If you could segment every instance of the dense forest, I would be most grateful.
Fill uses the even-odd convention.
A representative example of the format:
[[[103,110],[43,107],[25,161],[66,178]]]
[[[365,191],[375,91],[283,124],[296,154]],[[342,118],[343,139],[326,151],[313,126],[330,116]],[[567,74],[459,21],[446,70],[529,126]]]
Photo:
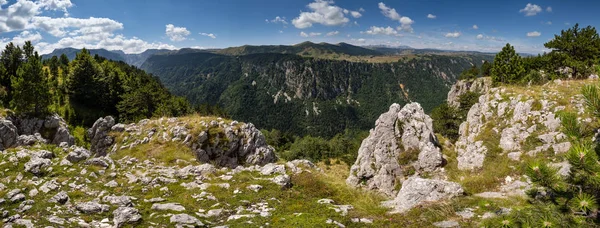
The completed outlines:
[[[311,135],[329,138],[346,130],[367,130],[372,127],[373,121],[393,103],[406,104],[409,100],[421,103],[426,110],[430,111],[445,100],[450,87],[456,80],[462,71],[474,65],[481,65],[485,60],[492,61],[489,55],[461,55],[457,56],[425,55],[411,58],[407,57],[395,63],[368,63],[309,58],[291,54],[266,53],[237,56],[228,56],[210,53],[187,53],[185,54],[157,55],[151,56],[141,68],[158,76],[168,89],[176,95],[185,96],[193,104],[208,104],[221,107],[233,118],[252,123],[263,129],[275,129],[296,135]]]
[[[72,125],[81,126],[91,126],[97,118],[108,115],[114,116],[121,122],[135,121],[154,116],[174,116],[189,113],[191,109],[187,101],[183,98],[171,95],[159,80],[139,69],[122,62],[118,62],[106,59],[97,55],[93,56],[85,49],[78,53],[72,62],[66,55],[54,56],[43,61],[30,42],[26,42],[22,48],[10,42],[2,52],[0,58],[0,98],[4,107],[13,110],[18,115],[42,117],[52,112],[60,114]]]

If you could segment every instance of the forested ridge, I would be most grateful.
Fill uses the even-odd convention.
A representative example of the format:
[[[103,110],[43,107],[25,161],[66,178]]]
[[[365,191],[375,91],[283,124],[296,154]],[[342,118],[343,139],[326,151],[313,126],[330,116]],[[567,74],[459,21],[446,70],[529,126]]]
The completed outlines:
[[[394,63],[368,63],[309,58],[291,54],[263,53],[238,56],[228,56],[202,52],[196,53],[155,55],[149,58],[141,68],[157,76],[174,94],[187,97],[193,104],[209,104],[221,107],[233,118],[253,123],[264,129],[276,129],[298,135],[312,135],[330,137],[347,129],[369,129],[374,119],[392,103],[420,102],[427,111],[443,102],[451,85],[456,81],[462,71],[474,65],[481,65],[484,60],[492,60],[488,55],[466,55],[456,56],[424,55],[413,58],[406,58]]]
[[[29,41],[24,46],[20,47],[10,43],[4,49],[0,57],[0,97],[5,108],[9,108],[17,115],[42,117],[51,113],[57,113],[64,117],[70,124],[78,126],[91,126],[97,118],[108,115],[112,115],[124,122],[134,121],[155,116],[174,116],[188,113],[192,110],[185,99],[171,95],[158,79],[133,66],[127,64],[106,59],[97,55],[93,56],[85,49],[78,53],[72,62],[64,53],[61,57],[54,56],[44,61]]]

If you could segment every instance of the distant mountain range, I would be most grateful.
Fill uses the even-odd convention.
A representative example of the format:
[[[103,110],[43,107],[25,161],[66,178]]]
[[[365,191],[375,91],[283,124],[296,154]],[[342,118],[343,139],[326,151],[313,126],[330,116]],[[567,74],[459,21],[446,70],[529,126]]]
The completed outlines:
[[[422,54],[435,54],[452,55],[457,54],[461,55],[482,54],[486,55],[491,53],[486,53],[470,51],[459,51],[428,49],[416,49],[409,46],[390,47],[388,46],[357,46],[345,43],[332,44],[326,43],[320,43],[305,42],[294,45],[263,45],[259,46],[247,45],[236,47],[232,47],[221,49],[203,49],[183,48],[178,50],[156,49],[150,49],[138,54],[127,54],[119,50],[93,49],[88,49],[92,55],[98,55],[116,61],[122,61],[134,66],[141,67],[148,58],[153,55],[176,55],[201,52],[233,56],[239,56],[253,54],[275,53],[280,54],[293,54],[305,57],[313,57],[317,58],[356,61],[374,57],[395,56]],[[45,59],[66,54],[69,59],[73,60],[80,49],[70,48],[63,48],[61,49],[55,49],[52,53],[41,56]]]
[[[120,50],[114,50],[110,51],[105,49],[88,49],[91,55],[98,55],[106,58],[112,60],[125,62],[125,63],[139,67],[151,56],[155,54],[162,53],[170,52],[170,50],[164,49],[149,49],[141,53],[137,54],[127,54]],[[69,48],[64,48],[60,49],[55,49],[52,53],[43,55],[42,56],[43,59],[48,59],[54,56],[60,56],[64,54],[71,60],[75,59],[77,53],[81,51],[81,49]]]

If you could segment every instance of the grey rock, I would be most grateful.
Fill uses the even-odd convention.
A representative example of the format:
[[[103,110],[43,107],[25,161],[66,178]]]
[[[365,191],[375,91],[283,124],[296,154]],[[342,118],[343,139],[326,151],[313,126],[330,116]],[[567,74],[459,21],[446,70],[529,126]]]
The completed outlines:
[[[285,174],[285,166],[272,163],[268,163],[270,164],[267,164],[260,169],[261,174],[264,175],[281,174]]]
[[[85,202],[76,204],[75,208],[79,211],[85,214],[90,214],[99,213],[108,212],[110,207],[109,206],[104,204],[100,204],[96,202],[91,202],[93,201],[89,202]]]
[[[47,218],[47,221],[54,224],[61,225],[65,225],[63,224],[67,221],[65,219],[55,216],[51,216]]]
[[[434,223],[432,224],[436,227],[445,228],[453,228],[460,227],[460,224],[458,222],[449,220],[447,221],[443,221]]]
[[[199,220],[195,217],[191,216],[187,214],[175,214],[170,217],[170,223],[181,224],[190,224],[196,226],[204,226],[204,224]]]
[[[44,170],[45,169],[51,166],[51,164],[52,164],[50,159],[41,158],[37,157],[31,157],[30,161],[26,162],[24,166],[24,170],[31,173],[35,175],[37,175],[41,174]]]
[[[17,145],[22,146],[31,146],[37,143],[44,144],[48,143],[47,142],[39,133],[35,133],[34,135],[21,135],[17,137]]]
[[[96,166],[105,167],[105,168],[109,167],[109,166],[108,162],[104,159],[99,157],[95,157],[97,158],[94,158],[87,160],[84,164],[88,165],[92,165]]]
[[[411,103],[406,105],[401,109],[397,103],[390,106],[389,111],[381,115],[375,123],[375,128],[370,131],[370,135],[363,141],[359,150],[357,160],[351,168],[349,177],[347,178],[346,183],[352,186],[359,187],[363,187],[369,190],[376,190],[390,197],[395,196],[397,192],[395,189],[396,183],[403,175],[401,166],[399,165],[398,160],[401,153],[419,153],[418,160],[414,161],[417,168],[426,171],[433,171],[443,163],[441,151],[435,146],[438,142],[433,132],[432,119],[426,115],[421,107],[418,103]]]
[[[103,156],[107,154],[109,148],[114,142],[114,138],[108,134],[113,126],[115,125],[115,121],[112,116],[108,116],[104,118],[99,118],[87,132],[91,145],[90,149],[93,154],[97,156]]]
[[[291,179],[289,175],[283,174],[284,175],[279,175],[271,179],[272,182],[280,186],[285,188],[287,187],[291,187]]]
[[[17,144],[18,132],[16,126],[11,121],[4,118],[0,118],[0,150],[4,150],[4,149],[13,147]]]
[[[41,192],[47,193],[54,190],[59,188],[60,187],[59,183],[58,183],[53,179],[51,180],[46,182],[39,188]]]
[[[131,199],[133,197],[127,196],[118,196],[112,195],[110,196],[104,196],[102,199],[103,202],[106,203],[113,205],[122,206],[131,206],[133,205]]]
[[[558,174],[563,177],[565,178],[569,176],[570,174],[571,164],[567,161],[563,161],[565,162],[557,163],[553,163],[549,164],[550,166],[555,168],[558,169]]]
[[[392,213],[403,213],[422,203],[443,200],[463,195],[465,190],[457,183],[439,180],[425,179],[418,177],[411,177],[402,183],[402,187],[397,196],[394,200],[383,202],[384,206],[392,208]]]
[[[153,210],[166,211],[164,210],[176,211],[180,212],[181,211],[185,211],[185,207],[177,203],[170,203],[160,204],[156,203],[152,205],[151,209]]]
[[[73,163],[75,163],[88,159],[91,155],[90,151],[87,150],[87,149],[79,147],[76,147],[73,151],[68,154],[66,158],[67,160]]]
[[[126,224],[132,224],[141,221],[142,217],[138,210],[138,209],[130,207],[120,207],[113,211],[113,215],[114,219],[113,220],[116,227],[120,227]]]
[[[456,82],[452,87],[448,95],[447,101],[449,105],[456,107],[460,107],[459,98],[460,96],[468,92],[473,92],[483,94],[487,93],[492,87],[492,80],[488,76],[483,78],[479,78],[472,80],[461,80]]]
[[[53,203],[64,204],[68,202],[69,198],[69,197],[66,192],[62,191],[58,193],[51,198],[50,197],[49,202]]]
[[[260,191],[263,187],[260,185],[249,185],[248,187],[247,185],[247,189],[251,190],[255,192],[256,192]]]

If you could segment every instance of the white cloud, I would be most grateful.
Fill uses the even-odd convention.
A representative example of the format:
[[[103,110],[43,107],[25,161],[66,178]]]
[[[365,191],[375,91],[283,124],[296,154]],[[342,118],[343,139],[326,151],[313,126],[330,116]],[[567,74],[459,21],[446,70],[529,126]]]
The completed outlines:
[[[279,33],[285,33],[281,30],[279,30]]]
[[[537,31],[532,31],[534,32],[529,32],[527,33],[527,37],[538,37],[542,34],[541,33]]]
[[[300,32],[300,36],[305,37],[309,37],[320,36],[321,34],[322,33],[318,33],[312,32],[308,33],[308,34],[304,32]]]
[[[334,36],[339,34],[339,31],[334,31],[327,33],[326,36]]]
[[[68,29],[76,29],[69,31],[73,34],[86,34],[111,33],[117,30],[123,29],[123,24],[108,18],[99,18],[91,17],[87,19],[75,18],[61,18],[39,17],[34,17],[29,25],[29,29],[40,29],[45,31],[56,37],[63,37],[68,33]]]
[[[412,32],[413,32],[412,23],[413,25],[414,21],[408,17],[399,15],[395,9],[394,8],[390,8],[383,3],[381,1],[378,5],[380,10],[383,15],[393,20],[397,21],[401,24],[397,29],[401,31]]]
[[[363,33],[371,35],[396,35],[399,33],[395,29],[389,26],[387,27],[383,27],[371,26],[368,30],[360,33]]]
[[[476,37],[476,38],[481,40],[482,39],[484,38],[483,34],[478,34]]]
[[[476,25],[474,25],[471,27],[475,30],[479,29],[480,28]]]
[[[64,12],[64,16],[68,18],[69,14],[67,9],[72,7],[74,4],[69,0],[41,0],[37,3],[46,10],[54,10],[52,11],[60,10]]]
[[[361,6],[361,9],[360,7],[358,11],[361,12],[365,12],[365,11]]]
[[[437,16],[432,14],[428,14],[427,17],[427,18],[432,19],[436,19],[437,17]]]
[[[553,10],[551,6],[548,6],[546,9],[547,12],[552,12]]]
[[[209,37],[213,39],[216,39],[216,35],[215,35],[211,33],[199,33],[200,35]]]
[[[288,24],[288,22],[287,22],[285,17],[276,16],[274,19],[270,20],[267,19],[265,20],[268,24],[269,22],[272,23],[277,23]]]
[[[452,33],[447,33],[446,32],[445,37],[450,38],[457,38],[461,36],[461,33],[459,32],[454,32]]]
[[[362,15],[360,12],[356,11],[351,11],[350,14],[355,18],[360,18]]]
[[[11,42],[16,45],[23,46],[26,41],[30,41],[35,44],[35,43],[39,42],[43,38],[39,32],[33,33],[32,33],[28,31],[24,31],[12,38],[4,38],[0,39],[0,50],[4,48],[9,42]]]
[[[525,16],[534,16],[541,12],[542,10],[543,9],[539,6],[535,4],[528,3],[525,8],[521,9],[519,12],[525,13]]]
[[[349,11],[337,6],[335,6],[333,1],[323,0],[314,0],[316,1],[311,3],[307,6],[312,12],[301,12],[299,16],[292,20],[292,24],[297,28],[302,29],[311,27],[315,24],[321,24],[327,26],[338,26],[349,22],[349,19],[346,17],[344,12],[348,13]]]
[[[172,42],[173,41],[183,41],[187,39],[186,37],[190,35],[191,33],[184,27],[177,27],[172,24],[167,24],[166,27],[166,34]]]

